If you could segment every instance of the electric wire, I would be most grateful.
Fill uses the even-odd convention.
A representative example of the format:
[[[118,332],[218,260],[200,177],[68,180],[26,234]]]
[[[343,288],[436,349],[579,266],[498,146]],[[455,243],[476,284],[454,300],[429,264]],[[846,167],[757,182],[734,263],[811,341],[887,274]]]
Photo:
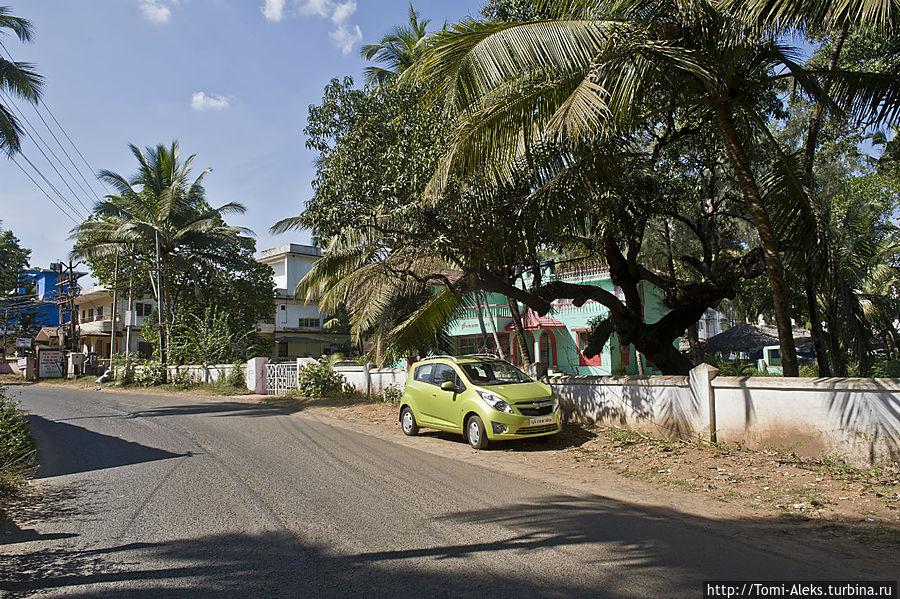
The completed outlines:
[[[9,96],[0,91],[0,95],[24,122],[27,127],[38,141],[33,138],[31,140],[50,166],[56,173],[59,178],[68,189],[77,202],[90,214],[90,210],[59,170],[41,146],[42,143],[71,179],[81,190],[87,196],[92,195],[84,189],[36,129],[22,112],[15,104]]]
[[[38,175],[53,191],[60,200],[68,207],[72,214],[78,217],[79,219],[84,220],[82,216],[79,212],[63,195],[44,174],[22,151],[17,155],[24,159]]]
[[[17,162],[13,156],[12,161],[53,204],[76,225],[81,224],[58,204],[18,162]]]
[[[37,128],[32,124],[11,99],[6,99],[10,106],[18,113],[34,134],[36,138],[40,140],[86,197],[93,203],[95,197],[103,198],[103,184],[98,195],[95,190],[73,159],[47,121],[41,113],[41,109],[45,110],[60,131],[84,163],[92,175],[91,179],[95,179],[94,170],[81,151],[63,127],[55,115],[44,102],[31,103],[34,111],[78,175],[90,191],[86,190],[50,146],[38,132]],[[86,205],[68,183],[36,141],[35,145],[82,207],[89,215],[93,211]],[[0,39],[0,46],[11,62],[16,62],[11,53]],[[42,178],[47,179],[38,171]],[[32,168],[38,169],[32,163]],[[77,214],[78,210],[72,210]]]
[[[81,179],[91,191],[87,191],[78,183],[79,188],[84,192],[86,196],[92,199],[95,194],[95,190],[91,188],[90,184],[65,148],[60,141],[41,113],[37,105],[31,104],[32,108],[58,146]],[[103,197],[102,192],[96,196]]]
[[[55,123],[57,127],[84,163],[90,173],[95,181],[99,181],[96,175],[97,171],[91,165],[56,117],[48,103],[42,100],[39,104],[31,104],[40,117],[39,108],[43,108]],[[0,48],[2,48],[11,61],[15,62],[11,54],[5,45],[0,39]],[[41,119],[62,149],[62,145],[42,116]],[[79,169],[75,167],[81,177],[88,183]],[[107,190],[110,189],[101,180],[101,186]],[[74,166],[74,163],[64,148],[63,150]],[[101,189],[100,198],[104,195]],[[89,188],[92,185],[88,184]]]

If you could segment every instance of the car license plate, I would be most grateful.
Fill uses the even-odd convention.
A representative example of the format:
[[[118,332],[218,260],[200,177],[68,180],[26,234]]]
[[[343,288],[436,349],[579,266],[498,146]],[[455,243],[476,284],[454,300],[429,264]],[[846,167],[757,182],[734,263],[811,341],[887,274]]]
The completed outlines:
[[[537,425],[551,424],[553,421],[553,416],[545,416],[547,417],[530,418],[530,425],[534,426]]]

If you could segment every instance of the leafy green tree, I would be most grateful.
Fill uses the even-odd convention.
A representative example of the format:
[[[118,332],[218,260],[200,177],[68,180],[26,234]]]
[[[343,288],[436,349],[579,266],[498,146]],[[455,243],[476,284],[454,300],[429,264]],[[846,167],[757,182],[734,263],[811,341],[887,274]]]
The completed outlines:
[[[173,362],[184,364],[202,364],[206,365],[238,362],[246,359],[247,339],[253,331],[254,325],[246,325],[243,331],[234,331],[227,312],[208,307],[201,315],[188,314],[180,319],[173,328],[171,355]]]
[[[173,276],[173,298],[181,320],[202,317],[211,310],[222,315],[234,340],[234,346],[229,349],[230,361],[243,361],[251,357],[270,354],[271,340],[260,335],[257,323],[272,322],[275,314],[273,271],[271,267],[255,260],[255,243],[251,238],[240,237],[237,243],[207,249],[217,255],[215,267],[203,262],[196,262],[191,269],[177,272]]]
[[[431,20],[420,20],[410,2],[408,21],[406,25],[396,26],[381,38],[377,44],[368,44],[361,47],[361,58],[386,66],[371,65],[364,68],[366,85],[374,85],[379,86],[396,81],[402,72],[411,67],[423,55],[425,39],[427,35],[426,30]]]
[[[452,175],[482,174],[489,183],[505,180],[532,146],[555,139],[576,146],[614,137],[677,107],[690,110],[695,119],[710,119],[715,125],[759,238],[772,291],[785,374],[798,375],[790,320],[791,308],[780,251],[781,244],[767,208],[774,203],[799,213],[807,209],[797,163],[772,144],[768,162],[754,161],[756,143],[771,141],[767,124],[774,84],[789,77],[804,94],[823,99],[822,81],[832,81],[828,102],[876,119],[896,117],[897,99],[886,79],[867,73],[808,72],[795,62],[792,51],[777,43],[772,33],[752,29],[726,14],[714,3],[659,2],[551,2],[546,5],[557,20],[519,23],[483,23],[469,19],[438,35],[420,70],[429,78],[461,122],[444,165],[432,180],[431,191],[446,185]]]
[[[42,78],[34,69],[32,64],[7,60],[0,52],[0,90],[13,97],[37,104],[41,98]],[[23,132],[21,126],[8,107],[0,103],[0,150],[11,156],[20,151],[21,139]],[[22,42],[29,42],[32,38],[32,28],[29,20],[11,15],[9,7],[0,5],[0,35],[6,30],[12,31]]]
[[[19,270],[28,266],[31,250],[22,247],[18,238],[10,231],[4,231],[0,227],[0,294],[5,294],[16,289]]]
[[[441,158],[447,124],[438,108],[422,107],[420,90],[406,86],[383,86],[366,90],[355,89],[352,78],[346,77],[342,80],[334,79],[326,86],[321,105],[310,106],[307,126],[304,130],[307,148],[317,153],[317,170],[313,185],[313,195],[300,216],[282,220],[272,229],[276,233],[302,227],[310,229],[316,243],[323,246],[349,222],[364,221],[382,212],[388,212],[417,199]]]
[[[192,181],[190,172],[194,156],[181,161],[177,141],[168,146],[160,145],[146,149],[146,153],[136,146],[129,146],[139,165],[138,171],[130,179],[104,169],[99,177],[116,191],[96,204],[93,215],[73,229],[72,237],[78,241],[72,255],[89,259],[118,254],[143,261],[155,274],[149,279],[155,295],[163,310],[164,322],[159,332],[162,364],[167,364],[168,325],[176,321],[176,307],[173,303],[173,276],[201,264],[214,268],[220,264],[220,248],[238,244],[241,235],[246,229],[227,225],[222,217],[228,214],[245,212],[244,206],[236,203],[230,203],[214,209],[206,203],[202,181],[209,169]]]

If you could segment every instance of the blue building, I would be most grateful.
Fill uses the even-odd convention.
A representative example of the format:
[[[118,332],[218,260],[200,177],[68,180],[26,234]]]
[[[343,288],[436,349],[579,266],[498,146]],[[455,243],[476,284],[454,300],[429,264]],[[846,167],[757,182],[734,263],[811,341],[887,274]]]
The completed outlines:
[[[68,293],[69,284],[75,288],[76,294],[78,289],[77,280],[87,273],[74,271],[71,284],[69,281],[69,274],[60,272],[61,268],[54,269],[31,268],[20,270],[18,278],[19,285],[16,295],[22,299],[17,303],[22,307],[20,313],[33,315],[33,325],[53,327],[69,322],[71,316],[68,308],[64,306],[62,312],[58,303],[61,292]],[[9,325],[14,326],[18,320],[15,312],[10,312]]]

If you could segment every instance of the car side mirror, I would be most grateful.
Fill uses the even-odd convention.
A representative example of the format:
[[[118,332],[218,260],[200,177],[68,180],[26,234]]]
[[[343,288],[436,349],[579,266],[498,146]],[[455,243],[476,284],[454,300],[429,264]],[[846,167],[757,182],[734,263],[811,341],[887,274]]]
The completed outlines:
[[[456,386],[454,382],[452,381],[449,380],[442,382],[440,386],[441,389],[447,391],[454,391],[456,390]]]

